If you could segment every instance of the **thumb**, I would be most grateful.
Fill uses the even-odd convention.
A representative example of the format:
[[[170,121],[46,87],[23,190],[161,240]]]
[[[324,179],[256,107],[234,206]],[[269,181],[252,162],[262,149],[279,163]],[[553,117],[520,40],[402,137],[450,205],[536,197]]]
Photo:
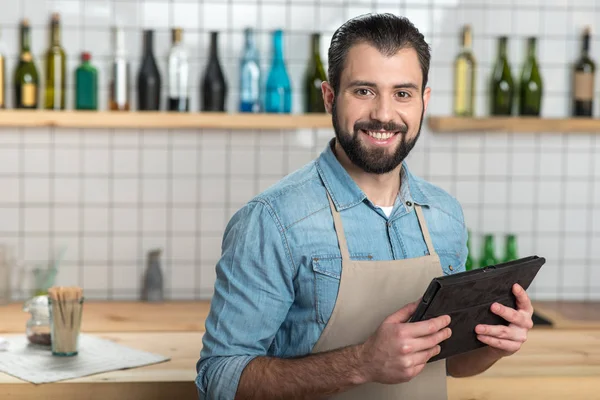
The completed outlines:
[[[403,307],[394,313],[390,315],[385,319],[384,323],[406,323],[410,318],[416,310],[419,303],[421,299],[417,300],[417,301],[407,304]]]

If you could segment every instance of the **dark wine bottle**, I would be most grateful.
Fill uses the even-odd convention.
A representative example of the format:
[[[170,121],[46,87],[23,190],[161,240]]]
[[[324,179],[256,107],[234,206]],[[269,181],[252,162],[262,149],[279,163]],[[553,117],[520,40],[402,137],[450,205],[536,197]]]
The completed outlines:
[[[523,116],[539,116],[541,111],[541,107],[543,91],[543,85],[536,57],[536,38],[530,37],[528,40],[528,55],[522,71],[520,86],[520,91],[519,114]]]
[[[513,106],[514,92],[514,84],[507,56],[507,37],[500,37],[498,43],[498,55],[496,63],[494,67],[492,78],[491,96],[491,114],[495,116],[506,116],[511,115]]]
[[[0,36],[0,109],[4,109],[6,106],[6,89],[5,68],[5,58],[6,56],[4,47]]]
[[[573,108],[572,112],[573,116],[578,116],[591,117],[593,114],[593,102],[595,82],[595,64],[589,56],[590,38],[590,28],[586,27],[583,31],[581,56],[574,66],[573,87]]]
[[[218,32],[210,32],[211,39],[209,55],[209,59],[203,76],[202,91],[201,95],[202,99],[202,111],[224,112],[227,93],[227,85],[218,57]]]
[[[15,72],[14,82],[15,108],[22,109],[37,109],[39,100],[39,75],[31,51],[31,35],[29,21],[24,19],[21,26],[21,50],[20,59]]]
[[[138,76],[138,109],[142,111],[155,111],[160,110],[161,88],[161,78],[153,52],[153,40],[154,32],[151,30],[144,30],[144,52],[141,65]]]
[[[320,54],[320,35],[316,33],[311,35],[312,45],[311,58],[308,65],[305,83],[305,109],[306,113],[323,113],[326,111],[323,98],[321,84],[328,79],[327,78]]]
[[[65,51],[60,42],[60,17],[58,13],[53,13],[51,23],[51,39],[50,46],[46,54],[46,73],[45,96],[45,109],[54,110],[64,110],[66,105],[65,101],[66,81],[66,61],[67,57]]]

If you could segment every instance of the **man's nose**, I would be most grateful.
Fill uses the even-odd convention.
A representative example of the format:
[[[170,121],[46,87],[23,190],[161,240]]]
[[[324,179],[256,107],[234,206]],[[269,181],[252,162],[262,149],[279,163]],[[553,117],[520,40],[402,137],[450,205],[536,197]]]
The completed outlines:
[[[393,100],[382,96],[373,104],[373,108],[371,111],[371,119],[376,120],[383,122],[392,121],[394,117],[395,112],[393,106]]]

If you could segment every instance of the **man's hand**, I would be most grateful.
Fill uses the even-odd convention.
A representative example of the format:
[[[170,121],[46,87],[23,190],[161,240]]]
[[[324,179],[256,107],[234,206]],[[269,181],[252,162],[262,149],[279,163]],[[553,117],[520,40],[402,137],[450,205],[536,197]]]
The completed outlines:
[[[409,304],[385,319],[378,329],[360,348],[361,356],[363,363],[363,377],[365,382],[376,382],[388,384],[395,384],[410,381],[422,371],[429,359],[438,354],[441,350],[439,343],[451,337],[451,329],[446,327],[450,324],[450,317],[446,315],[424,321],[413,323],[407,323],[417,307],[419,301]]]
[[[516,297],[517,310],[505,306],[498,303],[492,304],[491,308],[492,312],[502,317],[511,324],[507,326],[499,325],[485,325],[481,324],[476,326],[475,331],[478,335],[478,339],[482,342],[490,346],[490,350],[498,356],[499,358],[509,356],[517,352],[526,341],[528,332],[533,326],[532,316],[533,312],[533,308],[530,300],[525,290],[520,285],[516,284],[513,287],[513,292]]]

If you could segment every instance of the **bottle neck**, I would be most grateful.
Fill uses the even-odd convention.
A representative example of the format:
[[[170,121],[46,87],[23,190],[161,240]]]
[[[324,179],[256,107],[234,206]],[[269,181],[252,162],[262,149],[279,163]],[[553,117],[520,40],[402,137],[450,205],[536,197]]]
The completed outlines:
[[[31,36],[30,26],[25,26],[27,27],[22,27],[21,32],[21,47],[23,52],[29,52],[30,50]]]
[[[463,50],[466,50],[471,49],[472,45],[472,38],[471,31],[469,28],[465,28],[463,32],[462,39],[462,44]]]
[[[53,22],[51,28],[51,46],[55,47],[60,46],[60,27],[58,23],[57,22]]]
[[[499,44],[499,52],[498,54],[500,59],[506,59],[507,57],[507,40],[505,39],[500,39]]]
[[[210,46],[209,55],[210,59],[217,59],[218,55],[218,33],[212,31],[211,35]]]
[[[114,32],[115,49],[115,53],[116,57],[120,58],[125,57],[125,39],[123,30],[120,28],[116,28]]]
[[[589,55],[589,49],[590,35],[586,33],[583,37],[582,50],[582,54],[585,58],[586,57]]]
[[[245,45],[246,49],[254,49],[255,47],[255,41],[254,34],[252,30],[246,30],[245,33]]]
[[[144,32],[144,55],[147,56],[151,56],[153,53],[153,32],[151,31],[148,31]]]
[[[535,58],[536,52],[536,39],[532,38],[531,37],[528,41],[528,57],[531,59]]]
[[[320,35],[316,34],[312,34],[312,53],[313,57],[317,60],[320,60]]]
[[[494,253],[494,247],[493,238],[489,237],[486,237],[485,240],[485,245],[484,250],[486,255],[489,256],[493,255]]]
[[[274,62],[283,62],[283,36],[281,31],[278,31],[273,34],[273,54]]]

